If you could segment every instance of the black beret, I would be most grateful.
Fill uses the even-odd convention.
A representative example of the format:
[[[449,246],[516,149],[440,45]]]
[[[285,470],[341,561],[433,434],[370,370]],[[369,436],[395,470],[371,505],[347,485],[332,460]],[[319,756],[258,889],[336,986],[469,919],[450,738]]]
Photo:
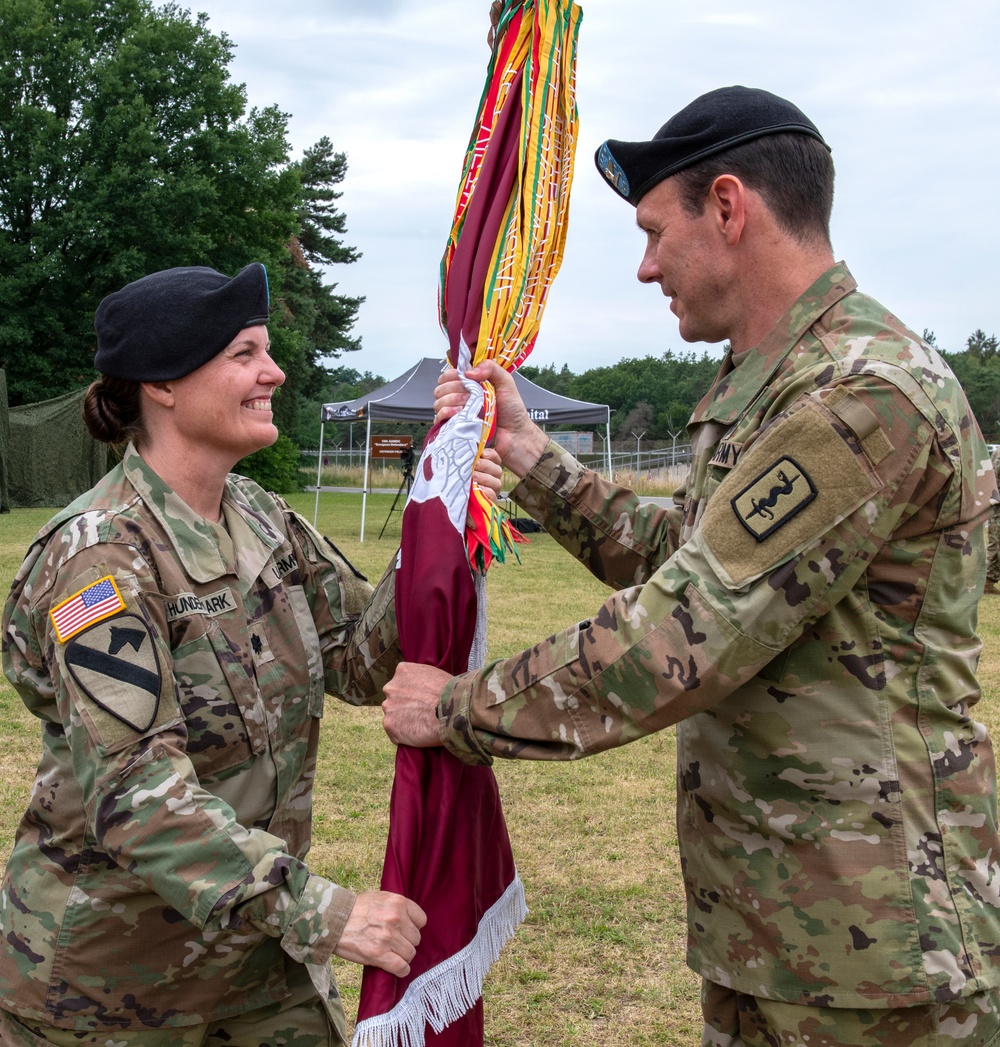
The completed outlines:
[[[269,302],[267,274],[262,263],[252,263],[231,278],[207,267],[186,267],[169,269],[144,276],[102,299],[95,316],[98,347],[94,362],[98,371],[105,375],[135,381],[169,381],[187,375],[217,355],[245,327],[267,323]]]
[[[734,86],[717,89],[700,96],[666,122],[648,142],[606,141],[597,151],[595,158],[598,169],[608,183],[623,197],[634,205],[660,181],[707,158],[766,135],[781,133],[801,133],[815,138],[829,149],[816,126],[793,104],[765,90]]]

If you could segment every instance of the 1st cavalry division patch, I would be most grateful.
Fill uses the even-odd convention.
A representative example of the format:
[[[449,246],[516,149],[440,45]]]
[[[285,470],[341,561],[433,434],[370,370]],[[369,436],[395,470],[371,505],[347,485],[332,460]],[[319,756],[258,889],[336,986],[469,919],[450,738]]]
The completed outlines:
[[[147,731],[155,721],[159,706],[162,675],[153,640],[146,623],[135,615],[125,614],[96,624],[73,640],[65,650],[65,662],[74,680],[93,702],[120,722],[140,733]]]
[[[732,507],[741,524],[759,543],[779,529],[816,498],[816,488],[807,473],[792,458],[784,456],[761,474],[731,500]]]

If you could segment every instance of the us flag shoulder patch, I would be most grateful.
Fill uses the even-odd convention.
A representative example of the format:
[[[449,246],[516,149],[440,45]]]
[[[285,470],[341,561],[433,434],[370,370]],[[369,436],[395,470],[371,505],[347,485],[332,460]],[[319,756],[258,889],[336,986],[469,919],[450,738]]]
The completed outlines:
[[[85,587],[50,610],[50,616],[59,643],[64,643],[84,629],[117,613],[125,608],[125,603],[112,576],[108,575]]]

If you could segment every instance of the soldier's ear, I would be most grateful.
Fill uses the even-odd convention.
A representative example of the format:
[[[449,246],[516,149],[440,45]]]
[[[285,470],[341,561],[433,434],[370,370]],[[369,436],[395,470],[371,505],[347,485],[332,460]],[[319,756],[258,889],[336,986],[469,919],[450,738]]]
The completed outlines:
[[[175,401],[175,397],[173,387],[173,383],[169,381],[161,381],[159,382],[145,382],[141,383],[144,394],[150,398],[153,402],[164,407],[172,407]]]
[[[738,243],[743,234],[746,218],[746,189],[742,182],[733,175],[723,174],[718,177],[710,188],[706,205],[710,210],[716,226],[720,232],[730,244]]]

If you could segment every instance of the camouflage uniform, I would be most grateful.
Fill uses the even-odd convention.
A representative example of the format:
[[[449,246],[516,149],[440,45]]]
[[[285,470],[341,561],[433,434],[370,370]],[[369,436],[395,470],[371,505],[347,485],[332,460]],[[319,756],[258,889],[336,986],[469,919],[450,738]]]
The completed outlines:
[[[328,963],[354,903],[353,893],[308,870],[312,790],[324,690],[357,704],[381,701],[380,689],[399,661],[390,573],[376,591],[307,523],[248,480],[230,475],[223,498],[224,527],[194,514],[129,447],[122,464],[41,530],[15,579],[2,621],[4,669],[27,706],[43,723],[43,751],[30,805],[21,822],[3,883],[0,1006],[22,1017],[64,1029],[150,1030],[201,1024],[274,1004],[287,995],[284,958],[307,966],[317,985],[328,984],[328,1012],[343,1036],[343,1016]],[[98,618],[80,602],[80,594],[98,601]]]
[[[634,495],[606,483],[552,443],[512,496],[599,578],[618,591],[594,615],[516,656],[452,680],[439,703],[442,740],[467,762],[502,757],[573,760],[677,724],[678,828],[688,902],[690,966],[711,982],[785,1004],[884,1009],[947,1001],[996,987],[1000,979],[1000,847],[994,758],[986,729],[971,716],[978,698],[976,612],[984,578],[984,521],[998,493],[987,450],[956,379],[936,352],[862,293],[841,263],[813,284],[758,346],[728,360],[691,421],[694,465],[672,511],[640,507]]]
[[[996,505],[990,515],[988,526],[987,565],[986,573],[987,589],[992,592],[996,592],[996,584],[1000,579],[1000,505]],[[1000,444],[991,454],[991,459],[995,472],[1000,468]]]

